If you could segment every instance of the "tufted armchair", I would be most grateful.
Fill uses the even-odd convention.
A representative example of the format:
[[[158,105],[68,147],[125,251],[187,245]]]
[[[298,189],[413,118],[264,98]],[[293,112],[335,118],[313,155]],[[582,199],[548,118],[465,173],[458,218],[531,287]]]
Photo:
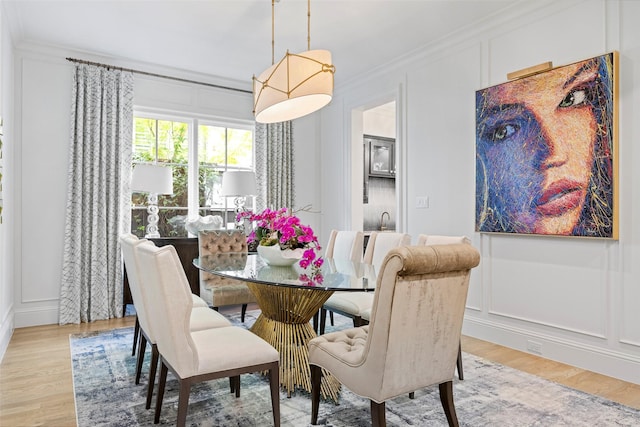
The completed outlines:
[[[461,243],[471,244],[471,240],[465,236],[432,235],[421,234],[418,236],[417,245],[420,246],[424,245],[426,246]],[[459,349],[457,361],[457,366],[458,376],[460,380],[464,379],[462,359],[461,345]],[[371,308],[370,308],[362,312],[362,319],[368,322],[370,321],[371,312]],[[409,395],[413,398],[413,392]]]
[[[450,427],[458,425],[453,399],[453,377],[455,370],[471,269],[479,264],[480,255],[473,246],[465,244],[430,246],[409,246],[394,248],[385,257],[378,275],[370,325],[330,333],[313,339],[308,343],[312,380],[312,409],[311,424],[317,424],[322,369],[329,371],[346,387],[359,395],[370,399],[373,427],[385,425],[385,401],[427,386],[438,384],[443,407]]]
[[[200,270],[200,296],[216,310],[220,307],[231,305],[242,305],[241,318],[243,323],[248,303],[256,302],[255,297],[244,282],[219,276]],[[198,233],[199,253],[200,257],[211,256],[227,253],[247,253],[247,247],[246,236],[242,230],[205,230]]]

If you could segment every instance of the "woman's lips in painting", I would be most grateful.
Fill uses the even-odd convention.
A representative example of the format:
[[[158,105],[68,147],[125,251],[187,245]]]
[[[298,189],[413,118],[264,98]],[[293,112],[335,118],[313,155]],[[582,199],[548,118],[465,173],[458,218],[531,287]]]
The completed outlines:
[[[574,209],[580,206],[584,197],[584,191],[581,185],[575,181],[563,179],[552,183],[542,194],[537,204],[537,209],[540,214],[548,216],[559,216],[570,210]]]

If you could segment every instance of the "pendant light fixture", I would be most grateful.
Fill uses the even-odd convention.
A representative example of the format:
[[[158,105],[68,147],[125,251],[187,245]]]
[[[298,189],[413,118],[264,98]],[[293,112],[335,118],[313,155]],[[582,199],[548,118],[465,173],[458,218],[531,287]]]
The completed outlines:
[[[318,110],[326,105],[331,101],[333,92],[335,67],[331,62],[331,53],[326,50],[310,50],[310,0],[308,0],[308,24],[307,51],[297,54],[287,53],[278,63],[274,63],[274,18],[275,0],[272,0],[272,66],[263,72],[257,78],[253,75],[254,113],[256,121],[262,123],[271,123],[287,121],[301,117]]]

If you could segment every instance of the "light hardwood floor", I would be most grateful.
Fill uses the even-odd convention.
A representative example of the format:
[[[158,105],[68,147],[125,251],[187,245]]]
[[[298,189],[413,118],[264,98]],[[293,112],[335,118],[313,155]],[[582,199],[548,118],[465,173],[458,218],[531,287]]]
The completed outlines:
[[[0,426],[76,426],[69,344],[69,334],[133,326],[135,318],[130,316],[124,318],[78,325],[57,326],[53,325],[16,329],[0,366]],[[469,337],[463,337],[462,346],[464,351],[544,378],[636,408],[640,410],[640,386],[601,375]]]

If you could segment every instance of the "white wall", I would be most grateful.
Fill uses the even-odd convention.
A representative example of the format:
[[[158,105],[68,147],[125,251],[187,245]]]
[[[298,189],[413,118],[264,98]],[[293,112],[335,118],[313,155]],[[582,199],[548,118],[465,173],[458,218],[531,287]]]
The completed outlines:
[[[463,333],[525,351],[533,344],[539,344],[542,356],[640,384],[640,285],[640,216],[636,213],[640,205],[640,171],[632,166],[640,161],[640,152],[634,148],[640,127],[636,105],[640,105],[640,2],[629,0],[568,1],[546,3],[528,2],[510,16],[503,16],[418,52],[396,65],[346,87],[337,88],[338,95],[322,113],[322,158],[348,157],[351,134],[350,117],[353,109],[368,102],[381,85],[405,87],[400,93],[401,122],[399,126],[403,147],[401,172],[405,172],[403,190],[406,202],[406,224],[402,229],[415,237],[420,233],[468,235],[481,253],[482,263],[473,273]],[[475,90],[506,81],[506,73],[548,61],[559,66],[612,51],[620,51],[620,241],[567,238],[482,234],[474,232],[475,190]],[[322,181],[322,203],[326,215],[322,230],[347,227],[349,222],[338,215],[327,214],[341,209],[341,197],[337,197],[335,189],[338,183],[349,178],[337,159],[333,163],[325,162],[324,172],[333,177],[328,183]],[[414,199],[426,194],[430,200],[429,209],[416,209]],[[346,184],[343,197],[351,197]]]
[[[10,34],[3,7],[0,7],[0,116],[3,120],[2,153],[3,170],[2,187],[3,210],[2,215],[4,221],[0,225],[0,360],[4,354],[14,328],[13,307],[14,292],[13,281],[13,266],[14,254],[11,244],[13,240],[14,209],[13,168],[14,137],[13,114],[13,48]]]

